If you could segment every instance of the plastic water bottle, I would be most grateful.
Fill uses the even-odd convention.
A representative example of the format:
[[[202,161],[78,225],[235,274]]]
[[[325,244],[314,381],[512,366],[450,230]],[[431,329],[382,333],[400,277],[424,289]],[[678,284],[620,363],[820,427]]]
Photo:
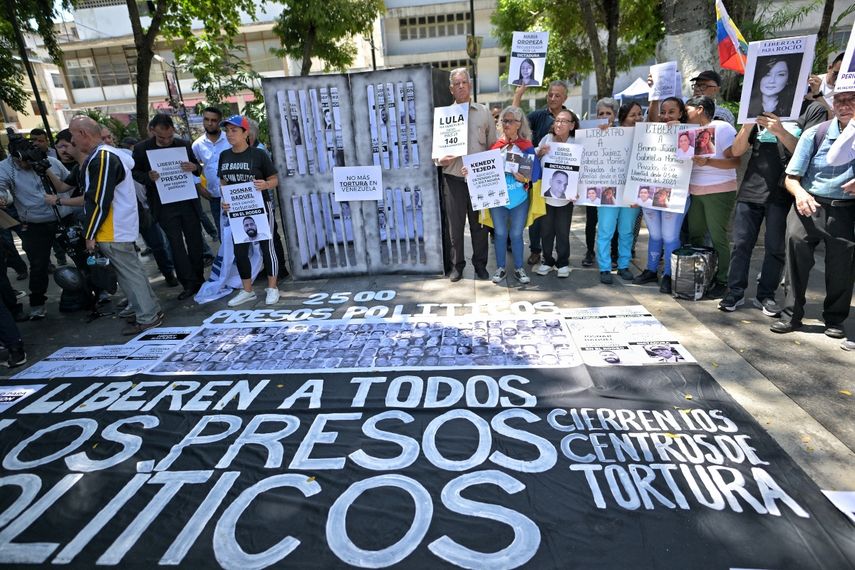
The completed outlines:
[[[106,266],[110,264],[109,258],[101,256],[90,255],[87,259],[87,266]]]

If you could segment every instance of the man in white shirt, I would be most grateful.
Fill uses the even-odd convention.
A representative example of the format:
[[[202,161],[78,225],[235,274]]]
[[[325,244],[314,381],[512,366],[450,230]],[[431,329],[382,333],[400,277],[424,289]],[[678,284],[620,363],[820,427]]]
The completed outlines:
[[[217,107],[207,107],[202,114],[205,133],[196,139],[192,145],[193,152],[202,165],[206,184],[206,188],[211,197],[209,203],[210,210],[216,224],[218,235],[221,231],[221,196],[217,171],[220,153],[224,150],[231,148],[220,126],[222,119],[222,113]]]

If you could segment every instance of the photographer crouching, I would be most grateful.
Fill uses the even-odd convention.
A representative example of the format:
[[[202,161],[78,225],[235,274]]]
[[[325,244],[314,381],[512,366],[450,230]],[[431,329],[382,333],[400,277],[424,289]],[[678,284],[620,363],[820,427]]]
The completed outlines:
[[[63,219],[72,217],[73,210],[65,206],[52,207],[45,202],[45,194],[50,192],[43,181],[49,171],[61,180],[68,176],[68,171],[56,158],[48,157],[44,151],[18,135],[10,133],[9,150],[10,157],[0,162],[0,194],[11,193],[20,223],[19,234],[30,264],[29,288],[30,320],[44,319],[46,315],[45,303],[49,279],[49,268],[51,251],[55,241],[58,226],[57,213]]]

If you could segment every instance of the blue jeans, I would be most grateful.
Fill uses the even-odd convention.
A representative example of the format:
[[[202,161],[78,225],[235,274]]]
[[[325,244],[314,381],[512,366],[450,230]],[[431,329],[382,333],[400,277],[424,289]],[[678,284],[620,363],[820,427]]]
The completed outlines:
[[[618,233],[618,269],[628,269],[631,258],[631,253],[634,234],[634,228],[636,219],[639,214],[639,208],[621,207],[598,207],[597,244],[597,259],[600,272],[611,272],[611,241],[616,229]]]
[[[506,267],[507,240],[510,239],[515,270],[523,267],[523,258],[524,252],[523,233],[528,216],[529,200],[527,199],[522,203],[511,209],[504,207],[491,208],[490,211],[494,226],[495,240],[495,247],[497,267],[502,268]]]
[[[664,261],[663,276],[671,276],[671,253],[681,246],[680,233],[685,213],[668,212],[643,208],[643,214],[649,233],[647,265],[646,269],[656,272],[664,249]]]

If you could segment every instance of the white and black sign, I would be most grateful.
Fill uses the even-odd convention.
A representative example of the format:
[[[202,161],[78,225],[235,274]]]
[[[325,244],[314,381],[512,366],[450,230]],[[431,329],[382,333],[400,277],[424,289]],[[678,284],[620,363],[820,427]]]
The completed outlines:
[[[683,213],[685,209],[693,162],[684,158],[678,158],[678,139],[682,133],[692,130],[688,125],[669,125],[661,123],[637,123],[630,158],[628,175],[624,194],[626,203],[639,203],[652,209]],[[698,152],[696,139],[694,153]]]
[[[466,180],[473,210],[477,211],[495,207],[504,206],[509,203],[509,198],[504,166],[504,158],[501,150],[495,149],[469,155],[463,156],[463,163],[468,173]]]
[[[468,104],[461,105],[455,104],[447,107],[438,107],[434,109],[434,122],[432,158],[439,159],[448,156],[464,156],[468,150],[468,132],[467,128],[468,114]]]
[[[263,198],[262,193],[255,189],[253,182],[222,186],[223,200],[229,204],[228,219],[234,244],[269,240],[271,236],[271,231]]]
[[[335,200],[339,202],[366,200],[383,200],[382,171],[379,165],[374,166],[336,167],[333,172],[335,195]]]
[[[549,32],[513,32],[512,47],[508,78],[510,85],[517,85],[538,86],[542,85],[546,60]]]
[[[649,101],[657,101],[665,99],[669,97],[679,96],[680,90],[678,86],[677,65],[675,61],[658,64],[650,66],[650,73],[653,84],[650,90]]]
[[[749,43],[749,47],[739,111],[738,124],[755,123],[758,116],[765,113],[775,114],[782,121],[796,121],[800,115],[802,102],[808,86],[808,81],[814,57],[815,35],[788,38],[778,38]]]
[[[186,148],[182,147],[173,147],[146,151],[152,169],[158,173],[159,177],[155,184],[161,203],[165,204],[198,198],[193,172],[184,171],[181,165],[189,161]]]
[[[607,129],[596,128],[576,130],[575,142],[583,146],[583,153],[579,180],[577,205],[594,206],[620,206],[628,204],[622,197],[626,182],[628,158],[632,144],[634,132],[632,128],[616,127]]]
[[[583,154],[583,148],[581,144],[549,142],[549,152],[541,158],[542,168],[542,195],[546,197],[569,200],[575,200],[578,196],[578,186],[580,167]]]

